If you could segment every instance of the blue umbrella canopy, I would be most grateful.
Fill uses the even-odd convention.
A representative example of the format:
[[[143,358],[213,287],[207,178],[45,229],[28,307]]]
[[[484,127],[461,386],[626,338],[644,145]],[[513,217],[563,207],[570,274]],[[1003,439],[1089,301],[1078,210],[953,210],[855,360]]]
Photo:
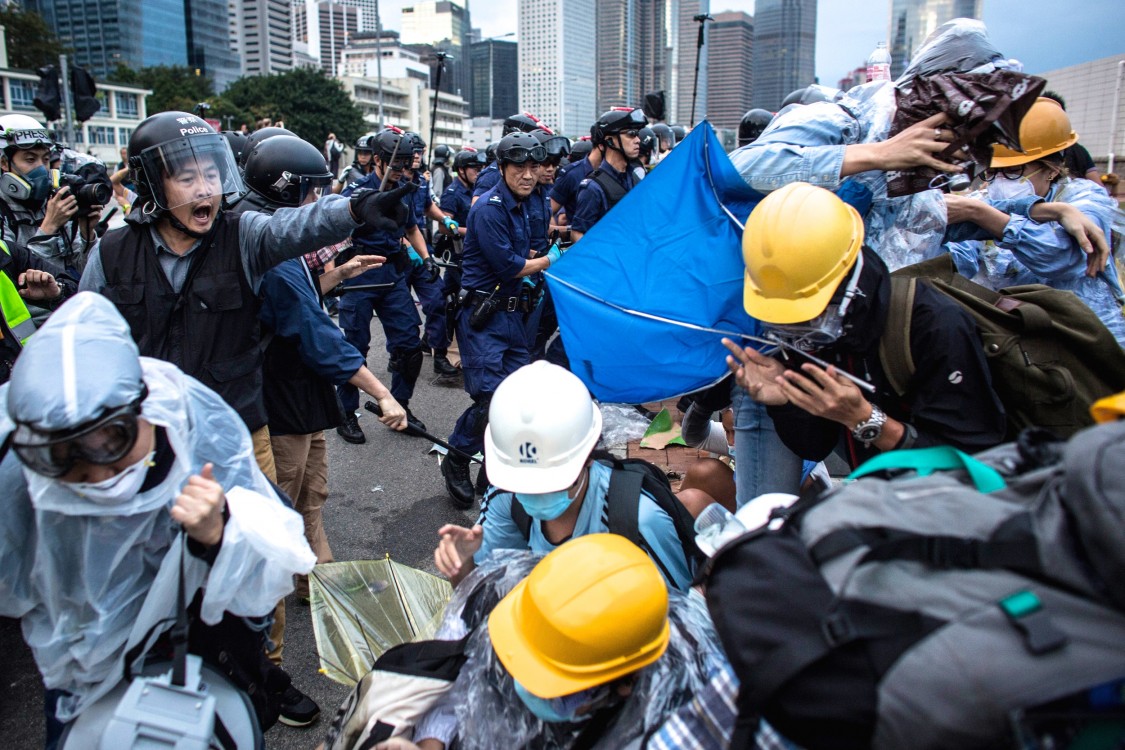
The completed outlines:
[[[744,266],[741,254],[742,224],[763,196],[749,187],[734,168],[708,123],[703,122],[546,273],[572,370],[600,401],[641,403],[665,399],[707,387],[727,374],[722,336],[758,335],[759,323],[745,313],[742,305]]]

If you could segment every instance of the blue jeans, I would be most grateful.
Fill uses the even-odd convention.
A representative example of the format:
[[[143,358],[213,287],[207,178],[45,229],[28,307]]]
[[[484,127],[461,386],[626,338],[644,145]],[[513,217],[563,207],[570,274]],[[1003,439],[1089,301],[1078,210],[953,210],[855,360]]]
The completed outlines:
[[[746,390],[732,383],[732,403],[735,433],[736,501],[739,508],[761,494],[772,492],[799,494],[803,464],[801,459],[784,445],[777,433],[764,405],[755,401]]]

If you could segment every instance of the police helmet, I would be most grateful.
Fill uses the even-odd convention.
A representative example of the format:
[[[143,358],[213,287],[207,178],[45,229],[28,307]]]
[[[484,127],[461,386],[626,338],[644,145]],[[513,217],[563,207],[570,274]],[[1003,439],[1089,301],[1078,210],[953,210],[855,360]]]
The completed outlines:
[[[501,165],[510,163],[519,165],[531,161],[540,163],[546,160],[547,156],[546,148],[541,144],[534,134],[517,131],[504,136],[499,142],[496,153],[497,159]]]
[[[677,144],[683,141],[687,134],[687,129],[681,125],[674,125],[670,126],[675,139],[675,143]]]
[[[792,104],[806,105],[818,102],[827,101],[834,102],[843,97],[843,92],[837,89],[816,84],[811,85],[797,89],[789,93],[783,100],[781,106],[783,108]]]
[[[331,184],[333,177],[326,167],[323,156],[317,148],[296,136],[276,136],[259,143],[247,156],[245,162],[244,179],[248,188],[274,205],[293,207],[301,205],[311,190]]]
[[[547,158],[558,161],[569,156],[571,144],[568,138],[541,129],[531,133],[545,149],[547,154]]]
[[[572,163],[582,160],[592,152],[593,148],[593,144],[589,136],[584,136],[572,144],[569,160]]]
[[[651,127],[647,126],[639,130],[640,144],[640,157],[647,158],[656,150],[658,139],[655,133]]]
[[[419,133],[413,132],[407,132],[406,134],[411,140],[411,146],[412,152],[417,153],[425,152],[427,144]]]
[[[472,168],[483,169],[487,164],[487,159],[486,154],[468,146],[467,148],[457,153],[453,160],[453,166],[456,171],[461,171],[467,168]]]
[[[245,158],[256,145],[271,137],[279,135],[296,136],[296,134],[286,128],[271,126],[256,130],[247,137],[247,141],[243,146],[241,157],[238,161],[240,167],[245,167]]]
[[[434,149],[432,162],[434,167],[438,167],[443,165],[455,156],[454,151],[449,145],[442,144],[435,147]]]
[[[647,125],[648,121],[641,109],[626,107],[614,107],[601,115],[591,128],[591,137],[595,146],[605,144],[607,136],[631,130],[638,131]]]
[[[374,151],[374,142],[375,134],[369,134],[371,133],[360,136],[354,144],[354,148],[357,153],[361,152],[365,152],[372,155]]]
[[[244,188],[228,141],[204,120],[192,114],[178,111],[167,111],[150,116],[139,124],[130,137],[127,154],[136,192],[143,203],[151,201],[160,209],[172,209],[164,190],[164,178],[176,173],[183,167],[194,167],[203,159],[205,164],[213,164],[218,170],[217,189],[224,195],[242,194]]]
[[[657,136],[659,152],[662,153],[669,151],[674,147],[676,142],[674,134],[670,126],[664,123],[655,123],[650,127]]]
[[[506,135],[515,132],[519,132],[530,133],[538,129],[545,128],[537,117],[530,113],[524,112],[511,115],[505,119],[503,127],[503,134]]]
[[[740,122],[738,129],[738,147],[744,146],[755,141],[772,121],[774,115],[765,109],[755,108],[745,113]]]
[[[221,135],[226,139],[231,149],[235,162],[241,164],[243,161],[242,154],[246,147],[248,136],[240,131],[231,131],[222,131]]]
[[[490,164],[495,161],[496,155],[496,151],[498,144],[497,142],[487,144],[485,152],[486,158],[486,162]]]
[[[385,165],[389,166],[391,170],[407,169],[411,166],[413,158],[413,136],[396,127],[391,126],[376,134],[373,138],[374,155]]]

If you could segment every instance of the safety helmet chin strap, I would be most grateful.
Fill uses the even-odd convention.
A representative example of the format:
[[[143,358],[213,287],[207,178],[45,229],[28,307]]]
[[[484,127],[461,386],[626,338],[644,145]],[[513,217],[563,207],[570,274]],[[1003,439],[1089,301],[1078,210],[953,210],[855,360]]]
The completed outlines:
[[[614,133],[610,134],[606,134],[601,144],[606,148],[611,149],[625,156],[625,152],[619,146],[615,145],[609,140],[612,135],[617,135],[620,140],[620,133]]]

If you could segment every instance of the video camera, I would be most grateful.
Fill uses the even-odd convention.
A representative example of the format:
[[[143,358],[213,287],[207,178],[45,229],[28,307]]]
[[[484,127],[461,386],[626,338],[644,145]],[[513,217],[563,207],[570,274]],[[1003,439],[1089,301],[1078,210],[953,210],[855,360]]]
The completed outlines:
[[[97,205],[106,206],[113,196],[112,186],[106,167],[102,162],[92,157],[83,155],[68,149],[63,152],[59,168],[51,171],[52,195],[65,187],[69,187],[76,199],[80,212],[87,212],[92,207]]]

